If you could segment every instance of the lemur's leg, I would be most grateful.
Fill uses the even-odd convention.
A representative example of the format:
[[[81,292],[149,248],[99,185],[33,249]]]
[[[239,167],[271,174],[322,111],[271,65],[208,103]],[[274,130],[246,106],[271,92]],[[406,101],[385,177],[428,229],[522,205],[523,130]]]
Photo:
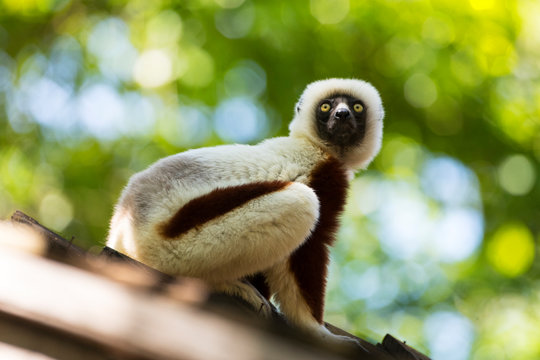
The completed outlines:
[[[281,311],[285,317],[292,325],[307,329],[314,332],[320,325],[313,315],[313,311],[304,297],[297,281],[289,266],[290,258],[286,258],[273,266],[264,273],[266,277],[266,281],[275,300],[279,305]],[[316,297],[325,296],[320,294],[312,294]]]
[[[332,333],[326,328],[322,319],[322,314],[317,314],[321,311],[316,307],[322,307],[324,303],[324,291],[317,293],[305,293],[302,289],[299,283],[296,275],[292,270],[290,264],[291,259],[286,259],[273,266],[265,272],[266,280],[275,299],[278,303],[281,311],[289,322],[293,325],[302,328],[327,340],[336,342],[357,343],[355,339],[347,336],[337,335]],[[321,269],[321,271],[311,274],[313,277],[313,281],[325,282],[326,269]],[[327,266],[323,261],[320,266]]]
[[[212,291],[219,293],[224,293],[242,299],[252,306],[253,310],[259,315],[268,318],[272,318],[272,306],[268,300],[251,284],[245,280],[235,280],[233,281],[220,282],[215,284],[210,284]]]

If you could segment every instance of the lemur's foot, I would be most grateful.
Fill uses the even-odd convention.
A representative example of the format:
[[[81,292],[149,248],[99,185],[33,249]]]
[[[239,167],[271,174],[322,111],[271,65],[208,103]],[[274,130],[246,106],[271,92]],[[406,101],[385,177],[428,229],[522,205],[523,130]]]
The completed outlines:
[[[221,292],[241,299],[248,303],[255,311],[259,315],[265,318],[272,318],[272,306],[266,298],[260,294],[260,292],[252,285],[246,281],[237,280],[213,285],[212,287],[215,292]]]

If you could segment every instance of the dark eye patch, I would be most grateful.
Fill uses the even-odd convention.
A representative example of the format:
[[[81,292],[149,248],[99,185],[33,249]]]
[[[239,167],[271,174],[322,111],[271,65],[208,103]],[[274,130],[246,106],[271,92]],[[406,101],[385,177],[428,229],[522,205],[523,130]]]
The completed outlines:
[[[330,143],[340,147],[352,146],[361,142],[365,134],[367,114],[365,104],[359,99],[346,94],[337,93],[327,98],[323,99],[317,104],[316,115],[317,130],[320,138]],[[351,116],[349,121],[344,118],[337,119],[335,116],[335,108],[341,103],[345,103],[349,109]],[[355,103],[361,105],[363,111],[355,111],[354,107]],[[320,108],[325,104],[329,104],[332,108],[324,111]],[[346,120],[350,123],[345,124]],[[331,118],[333,121],[329,122]]]

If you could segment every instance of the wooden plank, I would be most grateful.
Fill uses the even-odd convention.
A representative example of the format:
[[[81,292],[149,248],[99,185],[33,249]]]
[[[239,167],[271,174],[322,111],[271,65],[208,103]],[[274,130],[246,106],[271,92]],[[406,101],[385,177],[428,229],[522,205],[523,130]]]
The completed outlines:
[[[86,256],[86,252],[82,249],[50,230],[40,224],[33,218],[18,210],[11,216],[11,221],[18,223],[28,225],[45,239],[46,239],[47,248],[46,249],[47,255],[60,257],[66,259],[66,258],[81,259]]]
[[[389,334],[387,334],[384,338],[381,345],[386,351],[398,359],[403,360],[430,360],[430,358],[414,349],[403,342],[397,339]]]
[[[13,360],[53,360],[55,359],[37,352],[27,350],[8,344],[0,342],[0,359]]]
[[[50,360],[54,359],[59,360],[96,360],[111,359],[111,351],[98,343],[92,342],[87,339],[75,336],[72,334],[12,315],[0,312],[0,359],[13,360]]]
[[[0,312],[39,324],[97,344],[118,353],[152,359],[284,359],[344,359],[321,347],[315,348],[293,344],[278,335],[232,321],[217,315],[173,301],[165,297],[134,289],[73,267],[21,253],[0,251]]]

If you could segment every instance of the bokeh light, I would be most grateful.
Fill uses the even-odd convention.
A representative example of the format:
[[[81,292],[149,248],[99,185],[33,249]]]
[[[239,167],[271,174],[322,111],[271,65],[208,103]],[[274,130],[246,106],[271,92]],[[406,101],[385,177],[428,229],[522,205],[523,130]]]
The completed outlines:
[[[166,47],[173,46],[181,39],[183,31],[183,24],[179,14],[172,10],[164,10],[151,18],[146,25],[146,45],[152,47]]]
[[[120,95],[112,85],[105,83],[95,83],[83,88],[78,99],[78,114],[86,131],[96,137],[104,139],[113,139],[119,136],[122,132],[122,125],[121,121],[126,118],[125,108]]]
[[[1,4],[8,12],[13,13],[19,14],[23,16],[35,16],[39,14],[42,15],[55,10],[59,10],[70,2],[69,0],[58,0],[54,1],[48,0],[2,0]]]
[[[240,97],[226,100],[217,107],[215,115],[215,127],[216,131],[220,137],[229,142],[234,142],[243,143],[252,142],[265,136],[267,131],[267,119],[264,111],[255,103],[249,99]]]
[[[224,78],[225,93],[230,97],[237,96],[244,96],[259,97],[266,91],[266,74],[263,68],[262,68],[256,63],[250,60],[243,60],[237,65],[226,72]]]
[[[186,62],[186,69],[182,73],[180,79],[183,84],[189,87],[198,88],[207,86],[214,78],[214,62],[211,56],[207,52],[200,48],[196,47],[188,48],[180,54],[181,60]]]
[[[344,19],[347,15],[350,7],[349,0],[310,0],[310,7],[312,15],[322,24],[335,24],[339,22]]]
[[[497,230],[488,243],[487,251],[487,255],[490,262],[495,269],[502,274],[509,277],[515,277],[521,275],[531,268],[535,255],[535,244],[533,236],[528,228],[522,224],[516,223],[503,225]]]
[[[522,155],[513,155],[506,158],[501,164],[498,169],[498,176],[500,185],[504,190],[513,195],[526,195],[532,188],[536,180],[536,175],[532,162]]]
[[[540,310],[538,306],[540,299],[540,293],[536,292],[528,298],[515,294],[498,294],[487,301],[479,312],[477,316],[485,318],[480,328],[483,338],[471,358],[475,359],[519,359],[532,360],[537,359],[540,348],[538,340],[539,331],[538,326],[540,319]]]
[[[437,14],[437,16],[433,16],[426,19],[423,25],[422,32],[422,37],[427,41],[434,47],[439,48],[447,46],[454,41],[455,37],[455,32],[453,23],[451,19],[441,14]]]
[[[432,359],[449,360],[463,360],[468,359],[470,350],[471,350],[474,337],[474,329],[470,321],[462,315],[454,312],[444,311],[434,313],[427,318],[424,325],[424,329],[431,352]]]
[[[480,190],[477,179],[473,172],[457,160],[447,157],[437,157],[428,159],[424,163],[421,181],[422,187],[425,192],[432,197],[448,206],[455,206],[468,204],[476,207],[480,207],[481,201],[479,193]]]
[[[96,58],[99,67],[101,71],[105,76],[124,81],[130,81],[132,78],[132,69],[137,57],[137,51],[129,39],[129,27],[123,20],[116,18],[106,18],[95,25],[88,36],[87,45],[88,51]]]
[[[140,55],[136,60],[133,71],[134,73],[134,79],[143,87],[153,88],[161,86],[172,80],[172,65],[170,57],[163,51],[159,50],[148,50]]]
[[[49,78],[44,77],[23,83],[20,90],[22,98],[24,96],[24,101],[27,105],[27,109],[37,122],[46,127],[52,127],[56,129],[60,129],[69,130],[73,125],[74,117],[73,119],[72,101],[73,101],[71,89],[62,86]]]
[[[483,218],[479,211],[471,209],[457,209],[455,210],[448,210],[438,222],[435,226],[437,230],[433,237],[434,243],[434,252],[441,261],[446,262],[452,262],[465,260],[473,254],[480,246],[483,238],[484,232]]]
[[[404,86],[405,97],[410,104],[415,107],[420,108],[426,108],[430,106],[434,103],[437,98],[438,94],[436,85],[427,75],[420,73],[415,73],[407,80]]]
[[[216,13],[215,20],[216,27],[221,34],[227,38],[232,39],[242,38],[249,34],[255,19],[255,10],[253,4],[249,2],[239,8],[231,9],[227,9]]]
[[[73,218],[73,207],[69,200],[61,193],[51,192],[44,196],[40,203],[39,211],[40,221],[42,221],[45,226],[63,231],[72,220]]]
[[[160,133],[169,143],[182,148],[187,148],[200,146],[205,143],[212,133],[211,118],[213,114],[209,108],[201,106],[186,106],[182,105],[169,117],[167,121],[161,121]]]

